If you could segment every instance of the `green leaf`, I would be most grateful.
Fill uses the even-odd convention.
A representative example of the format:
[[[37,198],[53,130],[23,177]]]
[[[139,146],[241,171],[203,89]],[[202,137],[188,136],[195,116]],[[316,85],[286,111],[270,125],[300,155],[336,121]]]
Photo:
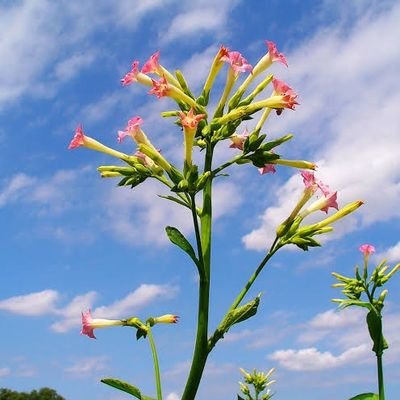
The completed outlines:
[[[176,228],[175,227],[167,226],[165,229],[168,237],[172,243],[179,247],[190,256],[193,261],[194,261],[197,266],[199,262],[191,245],[181,232]]]
[[[165,195],[158,195],[158,197],[166,199],[174,202],[186,207],[190,209],[190,206],[182,200],[173,196]]]
[[[356,396],[349,399],[350,400],[379,400],[379,396],[378,394],[370,393],[364,393],[362,394],[356,395]]]
[[[256,314],[259,305],[261,294],[259,294],[256,298],[249,302],[235,309],[228,312],[223,319],[213,334],[210,338],[208,342],[208,351],[210,352],[215,345],[228,331],[232,326],[236,324],[246,320],[250,318]]]
[[[101,382],[120,390],[130,394],[140,400],[154,400],[156,399],[141,394],[140,390],[136,387],[128,383],[118,379],[112,378],[102,378]]]
[[[237,395],[237,400],[246,400],[244,398],[239,395]]]
[[[370,336],[373,342],[373,350],[377,355],[382,353],[388,346],[387,342],[383,336],[382,329],[382,317],[372,308],[368,313],[366,319]]]

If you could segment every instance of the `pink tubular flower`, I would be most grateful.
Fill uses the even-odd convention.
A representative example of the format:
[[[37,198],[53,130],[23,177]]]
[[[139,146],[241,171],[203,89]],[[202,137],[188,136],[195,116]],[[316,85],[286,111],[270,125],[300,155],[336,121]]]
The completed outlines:
[[[68,147],[68,149],[73,149],[84,145],[87,139],[83,131],[83,129],[82,125],[80,125],[76,128],[75,133],[75,134]]]
[[[276,171],[276,169],[274,165],[272,164],[265,164],[264,167],[258,168],[260,174],[262,175],[268,173],[275,173]]]
[[[160,51],[155,52],[150,58],[143,66],[141,70],[142,73],[146,74],[151,73],[155,73],[159,74],[160,72],[160,66],[159,61]]]
[[[91,311],[90,309],[85,312],[82,312],[82,327],[81,334],[86,335],[91,338],[96,339],[94,333],[94,329],[107,327],[114,326],[120,326],[124,325],[124,322],[120,320],[100,319],[92,318]]]
[[[335,208],[337,211],[339,208],[337,201],[337,192],[333,192],[325,196],[325,202],[324,206],[320,208],[320,210],[326,212],[324,213],[328,213],[329,208]]]
[[[134,60],[132,64],[131,71],[126,74],[121,80],[122,86],[126,86],[134,82],[138,82],[145,85],[150,86],[151,86],[151,78],[139,71],[139,61]]]
[[[360,246],[359,249],[364,255],[364,256],[368,256],[376,251],[374,246],[369,244],[364,244]]]
[[[296,100],[297,99],[297,95],[294,90],[290,87],[283,81],[274,78],[272,81],[275,93],[280,96],[282,96],[282,105],[284,108],[288,108],[294,110],[295,106],[299,104]]]
[[[272,63],[273,62],[277,61],[280,62],[286,66],[287,68],[288,66],[288,65],[285,57],[283,53],[279,53],[276,46],[274,42],[270,41],[265,41],[266,44],[268,48],[268,53]]]
[[[202,120],[205,116],[205,114],[199,114],[195,115],[194,112],[193,108],[191,108],[188,113],[185,114],[184,112],[179,112],[179,114],[181,121],[182,126],[191,130],[197,129],[197,126],[200,120]]]
[[[187,164],[190,165],[192,164],[192,152],[194,139],[199,121],[205,117],[205,114],[199,114],[195,115],[192,107],[188,113],[180,112],[179,114],[184,133],[184,159]]]
[[[240,52],[234,51],[227,51],[227,54],[223,55],[221,58],[222,61],[225,61],[229,63],[236,77],[240,72],[245,72],[247,71],[252,72],[253,68],[241,54]]]
[[[125,137],[130,136],[134,139],[139,134],[141,130],[140,126],[142,125],[143,121],[142,117],[136,116],[128,121],[128,124],[125,130],[126,131],[118,131],[118,142],[121,143]]]
[[[236,133],[229,137],[231,138],[232,144],[228,147],[232,148],[235,148],[241,150],[243,150],[244,143],[248,137],[249,135],[249,131],[248,133],[247,128],[243,133],[239,135],[237,134]]]
[[[307,171],[306,170],[301,172],[301,176],[303,177],[303,182],[306,188],[313,188],[313,192],[315,192],[319,188],[324,195],[326,197],[331,194],[331,193],[328,186],[321,181],[316,179],[313,172]]]
[[[147,93],[152,94],[153,94],[157,96],[157,98],[168,96],[170,87],[165,76],[163,76],[157,81],[153,79],[152,80],[152,89]]]
[[[138,65],[139,67],[139,61],[133,61],[131,71],[126,74],[121,80],[122,85],[125,86],[126,86],[134,82],[137,82],[137,76],[139,72]]]

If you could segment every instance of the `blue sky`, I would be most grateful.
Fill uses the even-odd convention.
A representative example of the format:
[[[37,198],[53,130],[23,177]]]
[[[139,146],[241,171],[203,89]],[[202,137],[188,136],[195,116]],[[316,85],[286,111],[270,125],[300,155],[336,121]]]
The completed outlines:
[[[156,332],[167,400],[179,399],[191,355],[196,305],[196,273],[184,255],[168,244],[162,227],[170,224],[190,233],[188,214],[155,196],[165,190],[151,181],[132,191],[98,177],[96,166],[111,163],[107,156],[84,149],[66,150],[77,123],[83,123],[87,133],[108,145],[130,153],[133,143],[116,143],[116,134],[134,114],[144,117],[143,128],[168,159],[179,164],[182,149],[180,129],[161,119],[158,113],[171,107],[169,101],[146,95],[147,90],[139,85],[122,88],[119,82],[134,58],[143,62],[160,49],[162,64],[171,70],[181,68],[196,94],[221,43],[242,53],[253,65],[265,52],[264,39],[273,40],[287,57],[289,68],[274,64],[272,72],[289,83],[299,94],[299,107],[269,119],[265,129],[271,138],[292,132],[296,137],[284,147],[285,157],[310,159],[319,165],[318,176],[337,191],[340,205],[361,198],[366,204],[353,216],[337,224],[323,247],[308,252],[284,251],[275,257],[250,294],[264,293],[258,316],[232,329],[210,358],[198,399],[233,399],[238,390],[239,368],[275,369],[277,399],[336,400],[375,388],[375,364],[362,313],[354,310],[337,313],[330,299],[339,295],[330,287],[332,270],[351,275],[354,265],[362,262],[358,247],[365,242],[377,246],[376,261],[386,257],[390,266],[400,261],[400,184],[399,151],[400,57],[399,36],[400,4],[395,1],[209,1],[144,0],[139,1],[34,1],[0,2],[0,144],[1,292],[0,386],[24,391],[49,385],[70,400],[121,400],[129,398],[99,383],[101,376],[116,376],[138,385],[147,393],[154,393],[149,350],[145,341],[136,342],[132,330],[119,328],[97,331],[97,341],[80,335],[80,312],[90,307],[97,316],[117,318],[175,313],[181,316],[178,326],[161,326]],[[255,168],[247,166],[230,170],[231,176],[216,186],[215,236],[211,328],[214,328],[259,260],[277,225],[286,217],[302,185],[298,173],[280,167],[277,173],[260,176]],[[388,398],[393,400],[400,391],[400,285],[396,277],[389,287],[385,332],[391,348],[385,355]],[[224,160],[233,150],[221,147],[216,160]]]

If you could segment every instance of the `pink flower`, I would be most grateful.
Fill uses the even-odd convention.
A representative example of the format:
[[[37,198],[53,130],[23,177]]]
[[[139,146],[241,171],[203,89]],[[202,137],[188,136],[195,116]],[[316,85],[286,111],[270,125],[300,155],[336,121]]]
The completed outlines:
[[[75,133],[75,134],[68,147],[68,149],[73,149],[84,145],[86,140],[86,136],[84,134],[82,125],[80,125],[76,128]]]
[[[243,56],[239,52],[235,51],[227,51],[227,54],[222,56],[221,60],[229,63],[236,76],[241,72],[252,71],[252,67]]]
[[[288,108],[294,110],[295,106],[295,105],[300,104],[295,100],[297,99],[297,95],[294,90],[290,87],[283,81],[274,78],[272,81],[274,89],[277,95],[283,96],[282,101],[282,106],[286,108]]]
[[[136,135],[140,132],[141,128],[140,127],[143,122],[142,118],[138,116],[136,116],[128,121],[128,124],[125,130],[126,131],[118,131],[118,142],[121,143],[126,136],[130,136],[134,139]]]
[[[270,41],[265,41],[266,44],[268,48],[268,53],[271,60],[271,62],[273,62],[277,61],[283,63],[287,68],[288,66],[288,65],[285,57],[283,53],[279,53],[276,46],[274,42]]]
[[[337,211],[339,208],[337,201],[337,192],[332,192],[332,193],[325,195],[325,204],[324,206],[320,208],[320,210],[326,212],[324,213],[328,213],[329,208],[335,208]]]
[[[275,167],[273,164],[265,164],[264,167],[260,168],[258,168],[260,174],[262,175],[268,173],[274,173],[276,172],[276,168]]]
[[[137,82],[137,76],[139,72],[138,68],[139,62],[140,61],[133,61],[131,71],[126,74],[121,80],[122,85],[125,86],[126,86],[134,82]]]
[[[124,322],[120,320],[100,319],[96,318],[92,318],[91,311],[90,309],[85,312],[82,312],[82,326],[81,335],[87,335],[88,337],[96,339],[94,333],[94,329],[107,327],[114,326],[120,326],[124,325]]]
[[[160,51],[155,52],[150,58],[143,66],[141,70],[141,72],[145,74],[152,73],[159,73],[160,71],[160,66],[159,61]]]
[[[249,131],[248,133],[247,128],[243,133],[239,135],[237,134],[230,136],[232,143],[229,147],[231,148],[235,148],[241,150],[243,150],[243,147],[244,143],[248,137],[249,135]]]
[[[324,195],[326,197],[331,194],[331,193],[328,186],[321,181],[316,179],[313,172],[307,171],[303,171],[302,170],[301,175],[303,178],[303,182],[306,188],[306,189],[311,188],[313,188],[313,192],[314,192],[319,188]]]
[[[91,315],[91,311],[90,308],[87,312],[82,312],[82,327],[81,334],[86,335],[91,338],[96,338],[93,332],[94,331],[94,327],[92,325],[93,319]]]
[[[138,150],[137,150],[134,155],[135,156],[141,161],[143,165],[150,168],[154,166],[155,164],[153,160],[142,152]]]
[[[195,115],[192,107],[189,112],[185,114],[184,112],[179,112],[179,114],[181,121],[182,126],[191,130],[193,130],[197,129],[197,126],[200,120],[202,120],[205,116],[205,114],[199,114]]]
[[[168,96],[170,88],[170,87],[165,76],[163,76],[157,81],[153,79],[152,80],[152,85],[153,85],[152,89],[147,93],[152,94],[153,94],[157,96],[157,98],[162,98],[160,97]]]
[[[359,249],[364,255],[364,256],[368,256],[376,251],[374,246],[369,244],[364,244],[360,246]]]

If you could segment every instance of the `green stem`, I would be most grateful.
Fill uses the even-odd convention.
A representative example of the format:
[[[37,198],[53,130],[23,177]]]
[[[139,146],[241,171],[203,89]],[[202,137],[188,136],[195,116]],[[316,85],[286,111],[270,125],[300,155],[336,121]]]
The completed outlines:
[[[200,219],[201,225],[201,230],[200,234],[201,246],[198,250],[202,255],[202,274],[199,280],[199,294],[198,315],[196,339],[191,368],[189,374],[182,398],[182,400],[194,400],[197,392],[208,356],[208,327],[209,305],[211,257],[211,239],[212,217],[212,179],[209,179],[206,184],[203,190],[203,208]],[[208,145],[206,152],[204,172],[211,171],[213,151],[213,147]]]
[[[251,276],[244,287],[235,300],[232,304],[228,312],[237,308],[237,307],[243,299],[253,284],[256,279],[272,256],[278,251],[281,246],[277,246],[278,238],[276,237],[269,251],[259,265],[255,271]]]
[[[232,165],[233,164],[235,164],[238,160],[242,159],[245,155],[243,154],[237,156],[231,160],[223,164],[219,167],[212,171],[212,175],[213,177],[217,175],[220,172],[226,168]]]
[[[281,244],[277,244],[279,239],[276,237],[269,251],[259,265],[255,271],[251,276],[242,290],[236,298],[222,320],[223,322],[227,315],[231,312],[237,308],[247,293],[262,270],[269,260],[283,245]],[[214,334],[210,337],[208,345],[208,352],[210,353],[215,346],[218,341],[222,338],[226,331],[220,330],[221,322],[217,329],[215,330]]]
[[[377,354],[377,363],[378,379],[379,399],[380,400],[385,400],[384,387],[383,367],[382,358],[382,354]]]
[[[162,400],[162,392],[161,385],[160,372],[158,359],[157,352],[150,325],[148,330],[147,334],[151,349],[153,358],[154,369],[156,385],[157,393],[157,398],[158,400]]]

